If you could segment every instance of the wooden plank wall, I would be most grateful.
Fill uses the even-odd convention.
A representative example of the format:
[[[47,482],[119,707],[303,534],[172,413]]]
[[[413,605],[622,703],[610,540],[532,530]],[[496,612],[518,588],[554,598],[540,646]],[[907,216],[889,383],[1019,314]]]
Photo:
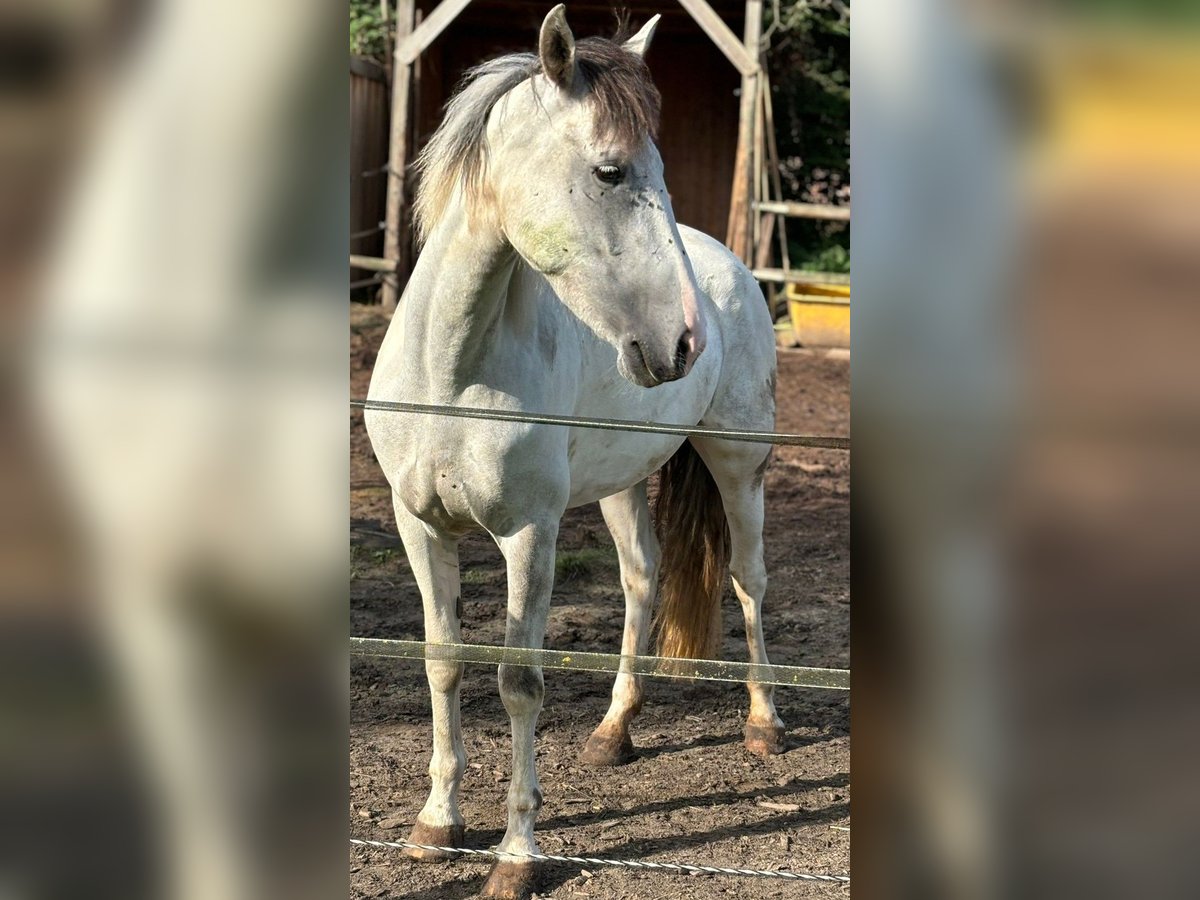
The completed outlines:
[[[388,150],[389,113],[390,93],[384,70],[373,61],[351,56],[350,69],[350,234],[373,228],[384,219],[385,210],[386,178],[383,173],[367,177],[362,173],[379,171],[386,163]],[[380,231],[350,240],[350,253],[378,257],[383,252],[383,235]],[[353,268],[350,274],[351,281],[367,278],[373,273]]]
[[[723,242],[728,218],[737,135],[739,74],[693,21],[687,20],[678,31],[669,31],[656,38],[647,59],[664,101],[659,143],[667,185],[678,222],[693,226]]]

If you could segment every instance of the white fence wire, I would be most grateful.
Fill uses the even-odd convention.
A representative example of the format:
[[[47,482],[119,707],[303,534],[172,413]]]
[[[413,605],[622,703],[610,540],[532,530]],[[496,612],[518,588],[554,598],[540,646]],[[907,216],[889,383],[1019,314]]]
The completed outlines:
[[[849,884],[849,876],[748,868],[725,867],[639,860],[623,860],[604,858],[509,852],[492,850],[446,847],[418,844],[406,841],[380,841],[352,838],[351,845],[382,849],[412,849],[475,857],[483,857],[509,861],[520,860],[561,863],[574,865],[718,875],[743,876],[835,884]]]

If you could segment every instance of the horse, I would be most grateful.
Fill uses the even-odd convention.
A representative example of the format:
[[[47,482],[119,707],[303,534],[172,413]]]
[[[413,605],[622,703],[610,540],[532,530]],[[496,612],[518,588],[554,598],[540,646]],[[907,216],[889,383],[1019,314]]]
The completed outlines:
[[[769,431],[774,425],[775,348],[772,324],[761,290],[747,268],[717,240],[676,222],[654,139],[661,102],[644,59],[659,17],[624,42],[594,37],[575,40],[561,4],[549,12],[540,29],[537,52],[502,56],[470,70],[416,164],[420,175],[413,216],[423,247],[376,359],[368,399]],[[364,419],[378,461],[391,487],[398,531],[421,594],[427,642],[461,642],[459,539],[480,528],[492,537],[505,558],[508,584],[506,647],[541,648],[554,581],[556,536],[565,510],[597,501],[617,548],[625,605],[622,655],[644,655],[653,629],[661,656],[712,656],[720,636],[720,601],[728,572],[742,607],[751,662],[768,664],[760,615],[767,579],[763,557],[763,478],[771,450],[764,445],[523,423],[406,416],[369,408]],[[491,898],[527,897],[534,887],[535,819],[542,802],[535,766],[535,724],[545,696],[540,667],[498,666],[499,691],[512,727],[512,776],[507,799],[507,828],[482,895]],[[458,792],[467,763],[460,718],[461,662],[426,660],[433,724],[430,794],[410,833],[411,844],[460,847],[465,833]],[[639,675],[622,670],[615,679],[610,707],[580,753],[586,765],[618,765],[634,754],[629,728],[644,699]],[[782,752],[784,731],[770,686],[751,682],[744,745],[760,756]],[[652,518],[646,480],[660,469],[660,488]],[[445,859],[445,851],[409,848],[415,859]],[[652,630],[651,611],[657,591],[661,603]]]

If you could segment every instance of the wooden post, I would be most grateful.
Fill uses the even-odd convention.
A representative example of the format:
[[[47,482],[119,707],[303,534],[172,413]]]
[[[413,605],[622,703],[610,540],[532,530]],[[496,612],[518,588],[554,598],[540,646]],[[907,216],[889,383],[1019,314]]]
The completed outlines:
[[[753,191],[752,154],[753,143],[757,138],[755,127],[756,112],[758,105],[758,70],[750,74],[743,73],[741,90],[738,139],[736,154],[726,241],[727,246],[748,265],[752,265],[750,238],[751,197]],[[743,46],[756,62],[760,60],[759,50],[762,21],[762,0],[746,0]]]
[[[763,224],[761,215],[757,209],[757,203],[766,199],[763,190],[763,109],[762,94],[765,79],[761,73],[755,80],[755,104],[754,133],[751,156],[751,194],[750,211],[751,225],[749,255],[752,267],[757,265],[757,256]]]
[[[420,126],[419,122],[422,98],[422,56],[418,55],[413,61],[411,68],[410,92],[413,114],[410,118],[409,131],[409,139],[414,150],[418,145],[420,137]],[[420,29],[424,18],[424,12],[419,9],[415,11],[414,22],[414,31]]]
[[[417,28],[411,29],[403,39],[397,34],[396,58],[398,62],[411,63],[444,31],[471,2],[471,0],[441,0]]]
[[[772,98],[769,80],[764,72],[763,98],[765,118],[764,122],[767,153],[767,166],[769,171],[770,183],[767,198],[773,193],[776,200],[782,201],[783,197]],[[786,218],[777,212],[776,219],[779,239],[781,264],[785,273],[790,269],[790,255],[786,231]]]
[[[385,223],[384,258],[396,264],[396,270],[383,277],[382,306],[386,313],[396,309],[400,293],[400,279],[407,276],[409,243],[407,226],[406,179],[409,150],[408,143],[411,72],[411,62],[400,57],[399,49],[413,29],[415,2],[411,0],[397,0],[396,17],[396,41],[397,51],[393,60],[391,113]]]
[[[757,71],[759,65],[757,47],[750,53],[706,0],[679,0],[680,4],[726,57],[743,76],[750,75]]]

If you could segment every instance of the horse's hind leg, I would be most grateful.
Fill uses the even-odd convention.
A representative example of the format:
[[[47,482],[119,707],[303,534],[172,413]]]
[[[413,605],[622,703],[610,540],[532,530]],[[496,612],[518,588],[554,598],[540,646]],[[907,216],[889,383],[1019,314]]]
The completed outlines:
[[[769,664],[763,636],[761,614],[767,579],[763,551],[764,500],[763,495],[763,477],[770,453],[769,448],[761,445],[715,441],[693,441],[719,489],[730,533],[731,546],[730,567],[734,588],[743,612],[751,663]],[[753,753],[763,756],[781,753],[784,748],[784,728],[774,706],[772,686],[748,682],[750,709],[745,728],[745,746]]]
[[[464,837],[464,825],[458,802],[459,787],[467,765],[467,758],[461,730],[459,689],[463,670],[463,663],[427,660],[425,664],[431,695],[433,719],[433,749],[429,769],[432,784],[428,799],[417,819],[409,839],[412,843],[440,847],[459,847]],[[460,643],[461,637],[458,550],[456,541],[435,537],[397,500],[395,504],[398,529],[422,596],[426,641],[437,643]],[[406,854],[418,860],[435,861],[451,858],[452,854],[439,851],[407,849]]]
[[[651,518],[645,481],[643,481],[621,493],[601,500],[600,506],[617,548],[626,605],[625,622],[621,652],[625,656],[645,654],[649,635],[649,619],[655,594],[660,553]],[[634,753],[629,731],[630,722],[641,709],[643,693],[640,676],[624,671],[624,664],[614,683],[611,704],[603,720],[587,741],[579,759],[585,764],[597,766],[617,765],[633,759]]]

